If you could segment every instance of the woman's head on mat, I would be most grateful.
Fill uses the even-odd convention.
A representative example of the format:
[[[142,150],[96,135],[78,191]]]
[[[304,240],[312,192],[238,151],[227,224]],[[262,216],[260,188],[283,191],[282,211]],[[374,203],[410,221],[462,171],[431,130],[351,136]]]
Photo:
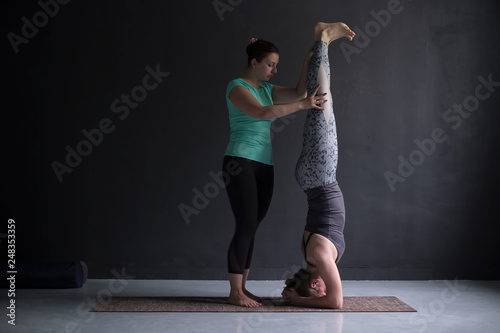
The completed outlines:
[[[261,81],[266,81],[270,79],[272,75],[277,74],[277,65],[279,61],[279,52],[276,46],[270,42],[264,40],[260,40],[253,38],[252,39],[246,48],[246,52],[248,56],[248,69],[253,69]]]
[[[326,288],[325,284],[323,280],[320,276],[314,277],[311,273],[304,269],[300,269],[299,271],[295,273],[293,278],[285,280],[286,288],[290,288],[295,290],[299,296],[306,297],[323,297],[326,293]]]

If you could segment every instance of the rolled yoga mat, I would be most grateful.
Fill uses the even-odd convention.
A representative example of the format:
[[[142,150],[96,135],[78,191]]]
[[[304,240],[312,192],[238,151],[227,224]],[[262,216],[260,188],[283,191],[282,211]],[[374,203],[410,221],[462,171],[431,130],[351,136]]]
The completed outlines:
[[[13,275],[16,288],[54,289],[59,289],[80,288],[86,282],[88,273],[87,265],[82,261],[47,262],[31,261],[26,261],[16,260],[15,271],[11,268],[7,266],[7,259],[0,266],[0,288],[8,288],[10,282],[6,279]]]

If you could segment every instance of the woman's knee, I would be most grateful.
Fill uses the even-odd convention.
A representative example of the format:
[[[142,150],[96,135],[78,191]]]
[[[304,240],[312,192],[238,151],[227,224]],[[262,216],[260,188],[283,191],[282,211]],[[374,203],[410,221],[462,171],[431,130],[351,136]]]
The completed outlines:
[[[255,221],[249,222],[247,221],[238,223],[238,226],[235,231],[235,238],[240,239],[244,238],[249,240],[253,239],[257,231],[260,222],[256,220]]]

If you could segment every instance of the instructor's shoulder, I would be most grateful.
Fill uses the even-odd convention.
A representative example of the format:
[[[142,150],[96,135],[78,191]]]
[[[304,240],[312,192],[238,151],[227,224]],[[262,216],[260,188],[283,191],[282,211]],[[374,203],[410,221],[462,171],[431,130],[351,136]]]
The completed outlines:
[[[228,94],[234,89],[232,88],[239,87],[244,87],[244,85],[242,82],[242,81],[244,82],[241,78],[237,78],[230,81],[229,82],[227,86],[226,93],[226,95],[230,95]]]

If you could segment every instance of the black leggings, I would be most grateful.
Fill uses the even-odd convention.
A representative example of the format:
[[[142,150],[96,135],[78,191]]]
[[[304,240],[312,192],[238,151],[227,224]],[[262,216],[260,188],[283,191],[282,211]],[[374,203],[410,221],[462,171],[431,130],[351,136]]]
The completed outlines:
[[[228,263],[228,272],[234,274],[243,274],[244,269],[248,269],[251,262],[255,236],[257,229],[267,212],[272,198],[274,178],[274,166],[243,158],[230,156],[225,156],[223,162],[223,170],[231,169],[236,171],[228,174],[229,180],[227,183],[226,188],[235,219],[236,223],[235,232],[229,247],[227,259]],[[235,169],[236,162],[238,167]]]

